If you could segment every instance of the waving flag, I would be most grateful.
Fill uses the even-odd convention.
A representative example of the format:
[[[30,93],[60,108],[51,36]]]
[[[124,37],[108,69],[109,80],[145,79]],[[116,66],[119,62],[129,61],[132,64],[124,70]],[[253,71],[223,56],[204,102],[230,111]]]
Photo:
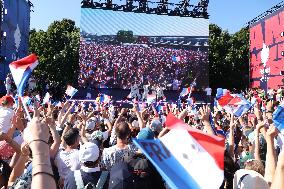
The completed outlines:
[[[51,98],[50,94],[47,92],[43,100],[43,104],[46,104],[50,102],[50,98]]]
[[[65,93],[69,96],[72,97],[79,91],[70,85],[68,85]]]
[[[197,189],[201,188],[206,189],[219,188],[223,182],[224,172],[224,139],[219,137],[208,135],[199,130],[193,129],[183,122],[170,114],[167,118],[166,125],[172,130],[164,136],[155,140],[142,140],[134,139],[134,144],[137,145],[157,169],[163,178],[172,189],[178,189],[182,188]]]
[[[60,101],[56,102],[53,104],[57,107],[63,107],[63,103]]]
[[[276,110],[274,111],[273,116],[273,121],[275,125],[282,134],[284,133],[284,106],[278,106]]]
[[[184,97],[184,96],[188,95],[191,91],[191,87],[187,87],[189,88],[183,88],[180,94],[180,96]]]
[[[39,94],[35,96],[36,101],[40,102],[41,100],[41,98]]]
[[[239,117],[246,113],[252,106],[253,105],[242,96],[243,95],[237,94],[230,94],[230,92],[228,90],[219,88],[217,91],[216,97],[218,104],[219,105],[229,113],[233,113],[236,117]]]
[[[34,54],[32,54],[22,59],[12,62],[9,66],[10,69],[15,83],[16,84],[19,96],[23,97],[25,87],[28,80],[34,68],[39,64],[37,56]]]
[[[100,96],[100,103],[107,104],[111,101],[111,100],[110,96],[103,94]]]
[[[156,101],[156,96],[152,94],[150,95],[149,93],[147,96],[147,103],[150,104]]]
[[[179,56],[172,56],[172,60],[175,62],[179,62],[181,59],[181,57]]]
[[[32,100],[33,99],[28,96],[24,96],[23,99],[23,103],[24,103],[29,106],[30,104],[31,106],[32,101]]]

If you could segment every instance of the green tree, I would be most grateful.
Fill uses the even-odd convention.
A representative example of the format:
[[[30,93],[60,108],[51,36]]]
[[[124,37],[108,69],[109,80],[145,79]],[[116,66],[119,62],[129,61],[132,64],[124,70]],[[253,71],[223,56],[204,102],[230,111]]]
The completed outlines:
[[[116,39],[118,43],[133,43],[135,39],[133,35],[133,32],[131,31],[127,31],[121,30],[117,32],[117,34]]]
[[[67,19],[62,19],[64,20],[54,22],[48,27],[47,31],[38,31],[32,30],[30,33],[30,46],[29,51],[32,53],[36,53],[39,58],[39,64],[34,73],[35,77],[41,81],[39,84],[39,90],[43,91],[45,83],[48,80],[51,84],[51,91],[55,98],[60,98],[65,91],[66,85],[69,84],[77,86],[77,83],[79,71],[79,48],[80,36],[79,29],[75,26],[75,22],[71,20]]]
[[[241,29],[240,31],[232,35],[230,35],[225,29],[225,31],[215,24],[211,24],[209,27],[210,32],[209,41],[210,45],[209,52],[209,70],[210,68],[209,78],[210,86],[214,89],[219,87],[231,89],[233,88],[240,89],[244,89],[248,87],[249,79],[248,81],[249,65],[249,30],[246,28]]]

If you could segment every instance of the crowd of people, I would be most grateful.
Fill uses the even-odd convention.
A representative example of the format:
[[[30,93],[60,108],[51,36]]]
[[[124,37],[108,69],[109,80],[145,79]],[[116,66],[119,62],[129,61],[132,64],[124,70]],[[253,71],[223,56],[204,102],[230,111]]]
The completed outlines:
[[[141,86],[149,82],[153,85],[160,85],[164,87],[176,88],[176,85],[179,85],[187,78],[190,71],[197,72],[192,74],[200,76],[204,74],[208,65],[208,53],[206,52],[190,50],[159,47],[150,47],[143,45],[132,44],[130,45],[118,45],[100,44],[93,42],[89,42],[81,41],[80,50],[80,67],[79,84],[84,87],[91,86],[89,87],[101,88],[104,86],[110,88],[118,88],[129,89],[133,84],[135,82]]]
[[[24,111],[23,104],[19,99],[17,107],[13,98],[8,95],[0,98],[0,188],[21,189],[34,188],[32,189],[45,188],[51,189],[60,188],[68,189],[87,188],[130,188],[170,188],[156,169],[141,151],[133,143],[133,138],[144,139],[157,139],[167,135],[170,129],[166,125],[166,118],[170,113],[187,123],[189,127],[195,128],[212,135],[217,135],[226,139],[224,150],[224,181],[220,188],[224,189],[237,188],[279,189],[284,188],[283,176],[284,156],[281,140],[282,135],[273,122],[273,113],[278,106],[283,104],[283,89],[279,89],[273,93],[266,95],[263,90],[255,89],[244,92],[245,97],[250,101],[254,96],[257,100],[253,108],[241,117],[236,117],[232,114],[215,106],[212,108],[205,106],[198,108],[184,104],[173,106],[165,103],[165,107],[158,111],[152,104],[142,109],[135,104],[130,108],[115,107],[110,104],[105,106],[98,104],[96,108],[90,104],[65,102],[62,107],[54,107],[51,103],[37,107],[30,113],[33,118],[29,121]]]

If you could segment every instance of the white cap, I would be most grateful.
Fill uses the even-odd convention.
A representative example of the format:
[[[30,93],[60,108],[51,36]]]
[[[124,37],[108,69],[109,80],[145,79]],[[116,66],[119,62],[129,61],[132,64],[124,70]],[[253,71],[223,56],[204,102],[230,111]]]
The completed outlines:
[[[80,147],[79,154],[79,159],[81,163],[90,162],[95,162],[99,157],[100,152],[98,146],[96,144],[89,142],[88,142],[84,144]]]
[[[269,185],[268,184],[265,180],[263,176],[257,172],[252,170],[241,169],[237,171],[234,176],[234,189],[269,189]]]
[[[94,130],[97,122],[98,121],[97,118],[93,117],[94,118],[89,119],[86,124],[86,128],[84,129],[89,130]]]

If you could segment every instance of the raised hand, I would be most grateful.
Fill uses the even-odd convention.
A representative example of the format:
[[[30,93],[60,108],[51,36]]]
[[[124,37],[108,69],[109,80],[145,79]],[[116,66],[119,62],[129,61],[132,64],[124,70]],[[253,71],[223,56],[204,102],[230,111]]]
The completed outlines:
[[[208,106],[204,106],[199,109],[200,115],[200,119],[203,121],[208,121],[209,123],[209,119],[211,112],[210,107]]]
[[[268,127],[270,128],[267,130],[266,136],[268,136],[272,138],[275,138],[278,134],[279,132],[277,128],[272,124]]]

